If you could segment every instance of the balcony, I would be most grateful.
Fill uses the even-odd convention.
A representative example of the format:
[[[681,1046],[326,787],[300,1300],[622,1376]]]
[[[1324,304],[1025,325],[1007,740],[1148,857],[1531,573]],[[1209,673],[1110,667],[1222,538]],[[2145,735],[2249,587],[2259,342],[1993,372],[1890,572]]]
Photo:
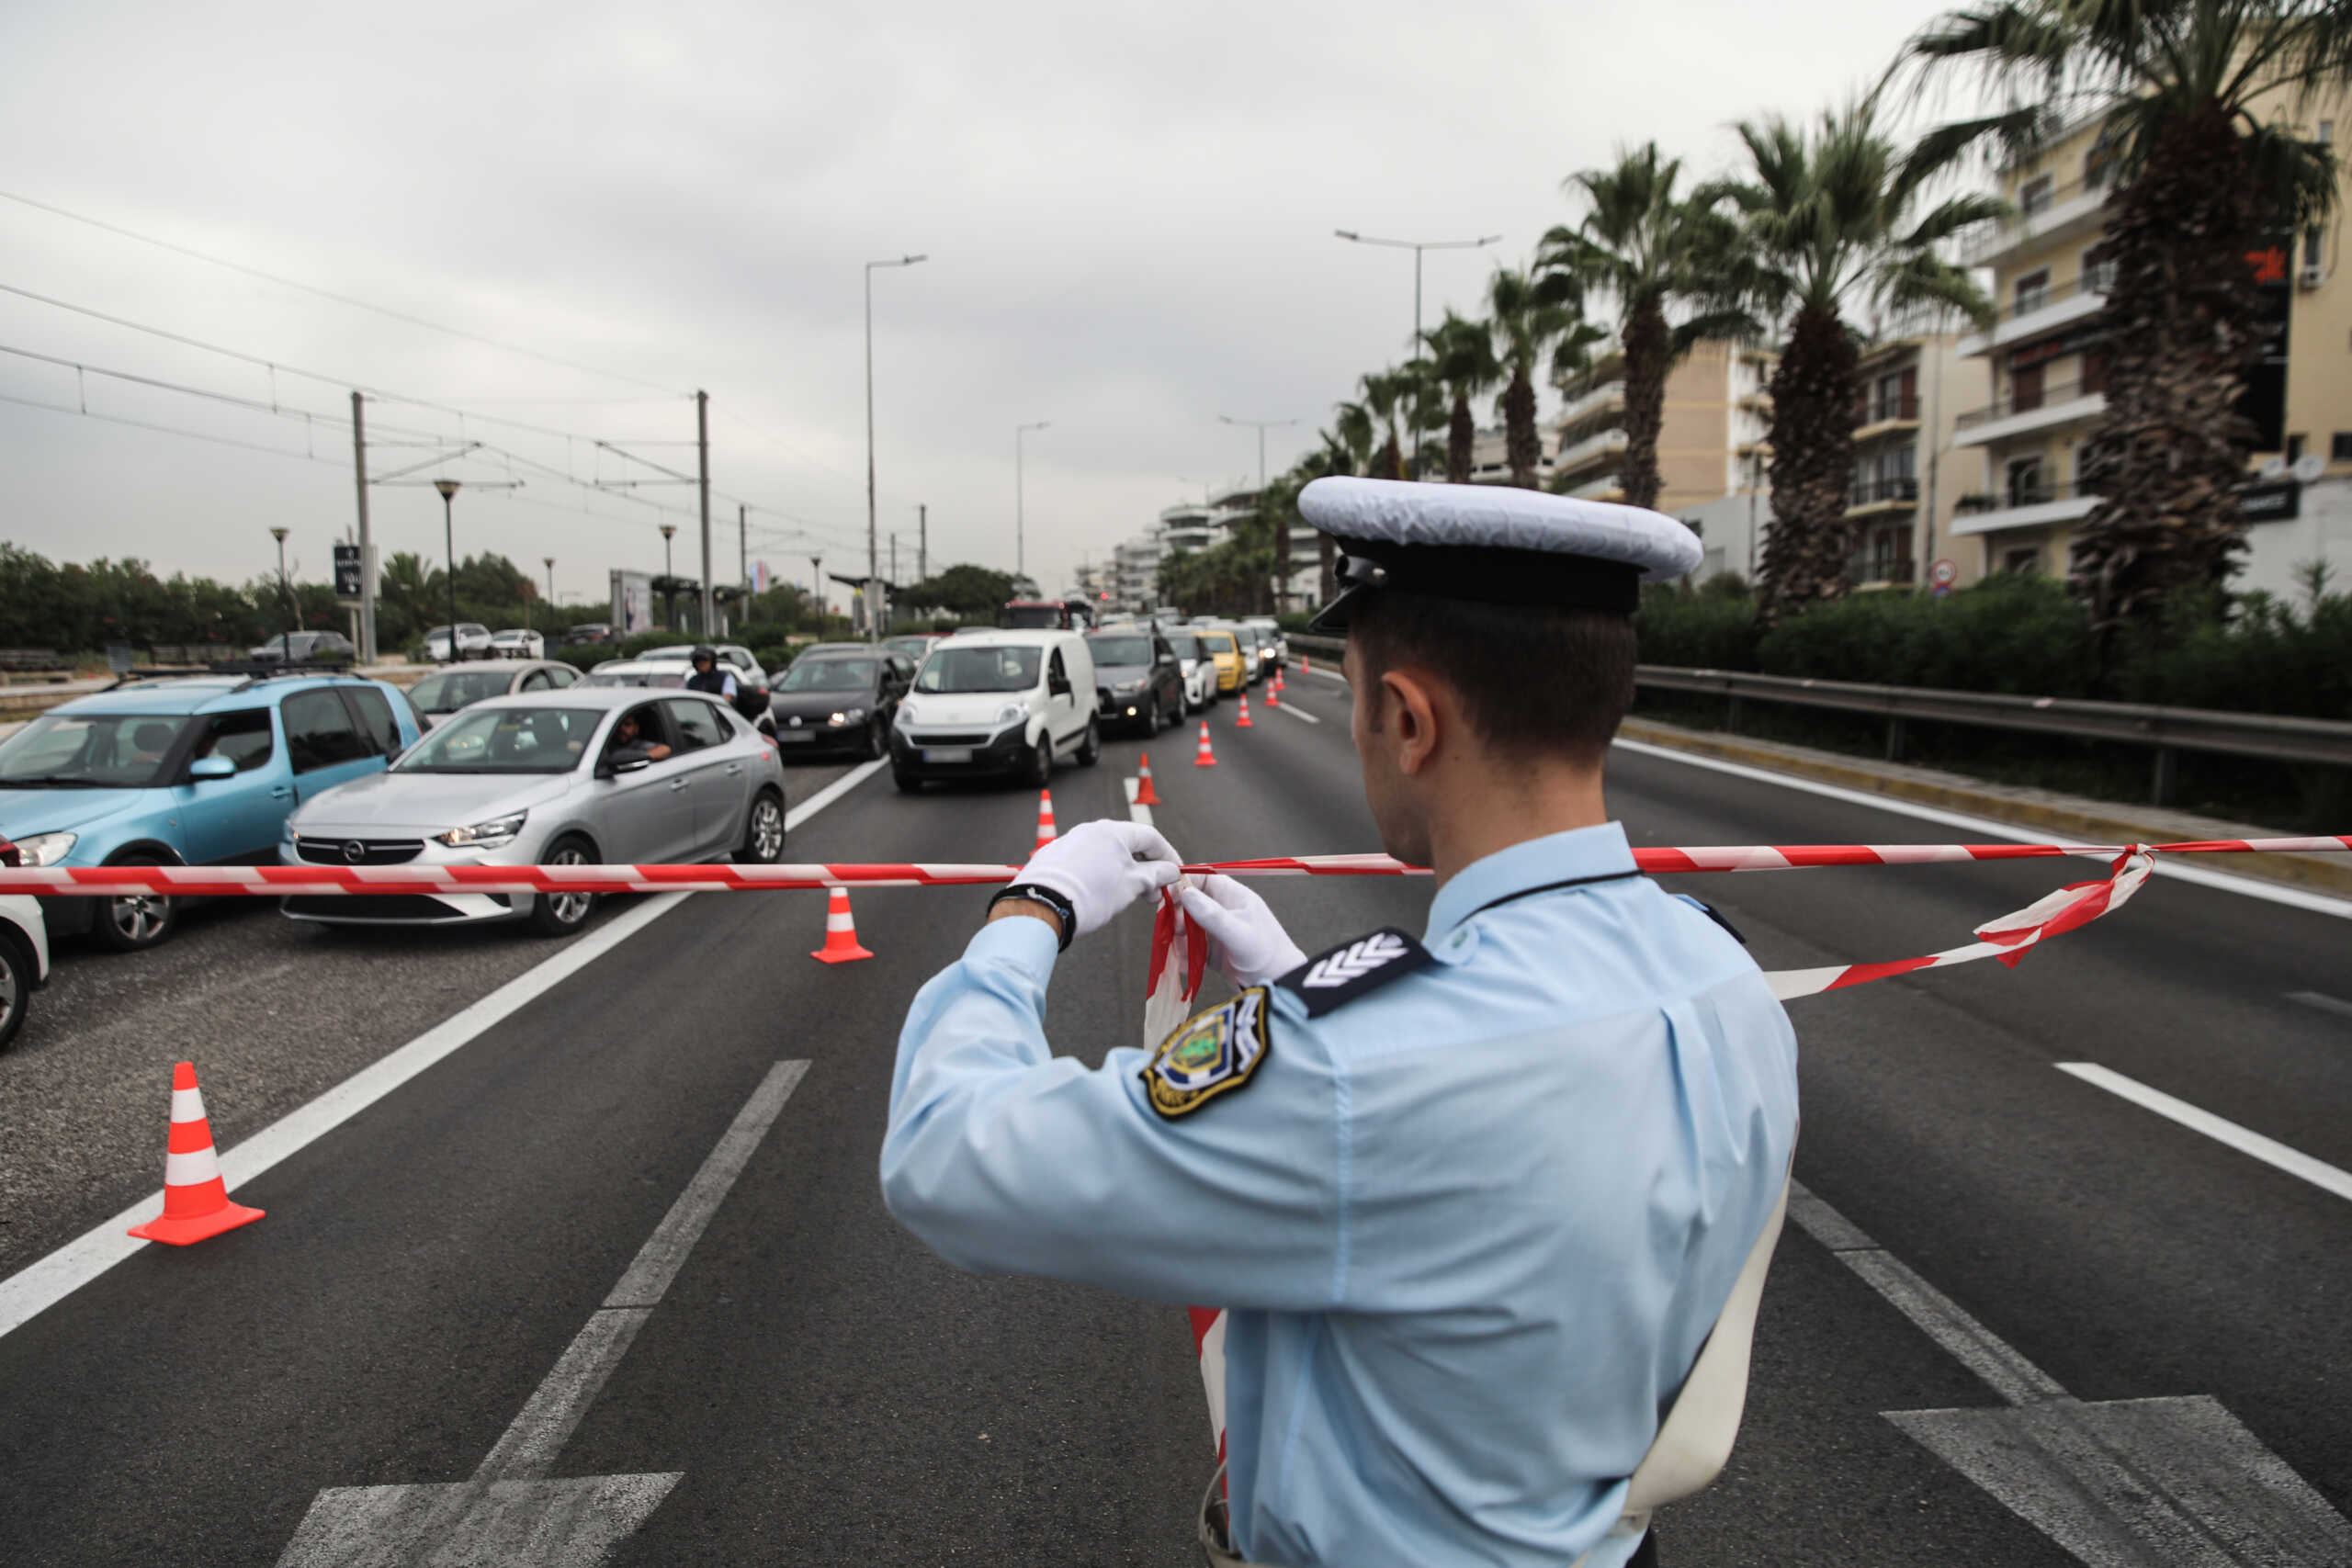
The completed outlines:
[[[2041,337],[2064,326],[2095,316],[2106,307],[2105,292],[2086,285],[2089,279],[2078,278],[2058,285],[2027,292],[2004,306],[1992,333],[1973,333],[1959,339],[1955,351],[1963,357],[1980,355],[2011,344]]]
[[[1845,516],[1849,520],[1907,510],[1917,505],[1919,494],[1918,481],[1915,476],[1898,476],[1859,480],[1852,486]]]
[[[2011,481],[2001,492],[1961,496],[1950,531],[1954,536],[1990,534],[2008,529],[2073,521],[2087,514],[2097,507],[2101,498],[2077,482],[2044,483],[2036,479]]]
[[[1982,235],[1962,257],[1962,265],[1971,267],[2001,267],[2033,250],[2075,239],[2098,227],[2104,219],[2103,209],[2114,187],[2104,172],[2096,182],[2082,180],[2052,190],[2043,201],[2030,208],[2021,202],[2019,211]]]
[[[1858,424],[1851,438],[1859,443],[1889,434],[1916,431],[1920,423],[1920,404],[1917,395],[1867,400],[1858,414]]]
[[[1884,588],[1912,585],[1917,579],[1916,560],[1908,555],[1889,556],[1868,550],[1858,550],[1849,555],[1843,574],[1849,582],[1858,588]]]
[[[1567,492],[1572,499],[1621,501],[1624,498],[1621,475],[1611,473],[1575,488]]]
[[[1595,387],[1566,403],[1555,423],[1562,429],[1575,425],[1590,415],[1621,411],[1624,407],[1625,384],[1622,378]]]
[[[1605,430],[1564,446],[1552,464],[1552,471],[1556,474],[1569,475],[1613,458],[1625,449],[1628,438],[1623,429]]]
[[[1955,447],[1984,445],[2077,422],[2086,422],[2106,411],[2103,390],[2078,380],[2051,384],[2021,395],[2016,393],[1978,409],[1962,412],[1955,419],[1952,444]]]

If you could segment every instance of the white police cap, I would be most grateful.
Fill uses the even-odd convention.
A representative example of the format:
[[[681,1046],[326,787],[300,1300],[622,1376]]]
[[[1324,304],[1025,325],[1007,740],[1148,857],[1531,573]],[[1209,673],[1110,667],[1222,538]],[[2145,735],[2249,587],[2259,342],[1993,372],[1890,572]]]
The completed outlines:
[[[1603,610],[1630,615],[1637,605],[1639,582],[1686,576],[1702,563],[1702,548],[1695,533],[1676,519],[1643,508],[1557,496],[1512,487],[1426,483],[1333,476],[1311,481],[1297,498],[1302,517],[1336,539],[1341,558],[1337,576],[1346,588],[1309,626],[1315,631],[1345,629],[1349,602],[1364,590],[1385,588],[1480,603]]]

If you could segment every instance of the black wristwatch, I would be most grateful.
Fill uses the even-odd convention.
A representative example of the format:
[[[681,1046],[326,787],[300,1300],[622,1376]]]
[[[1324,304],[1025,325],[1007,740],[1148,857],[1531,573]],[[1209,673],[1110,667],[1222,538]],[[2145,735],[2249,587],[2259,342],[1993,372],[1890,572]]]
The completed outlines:
[[[991,912],[997,904],[1012,899],[1019,899],[1042,904],[1053,911],[1059,919],[1058,951],[1067,951],[1074,938],[1077,921],[1074,907],[1067,897],[1054,889],[1035,884],[1017,883],[1003,889],[990,899],[989,907]]]

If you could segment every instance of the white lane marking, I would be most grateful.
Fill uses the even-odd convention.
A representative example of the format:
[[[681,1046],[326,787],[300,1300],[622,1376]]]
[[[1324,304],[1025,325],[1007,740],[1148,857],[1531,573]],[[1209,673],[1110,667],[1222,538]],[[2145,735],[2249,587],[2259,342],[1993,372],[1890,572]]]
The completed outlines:
[[[1153,825],[1153,814],[1150,807],[1140,803],[1136,798],[1140,792],[1140,778],[1128,777],[1123,780],[1125,792],[1128,803],[1127,809],[1131,821],[1148,827]]]
[[[2029,829],[1890,797],[1619,738],[1612,744],[1635,754],[1660,759],[1992,837],[2020,842],[2048,841],[2047,830]],[[2352,900],[2207,870],[2173,857],[2158,857],[2154,874],[2266,901],[2346,919],[2352,919]]]
[[[658,1506],[684,1472],[548,1479],[564,1446],[617,1366],[810,1065],[804,1059],[775,1063],[603,1304],[587,1322],[467,1483],[328,1488],[317,1495],[279,1560],[279,1568],[380,1568],[424,1561],[507,1563],[527,1568],[601,1562]]]
[[[648,898],[234,1146],[219,1154],[222,1172],[232,1189],[252,1180],[444,1059],[524,1007],[601,959],[693,895],[671,892]],[[0,1337],[6,1334],[150,1244],[124,1234],[159,1211],[163,1196],[160,1189],[0,1282]],[[797,828],[887,765],[879,758],[853,771],[786,814],[787,830]]]
[[[2096,1063],[2063,1062],[2052,1064],[2059,1069],[2342,1198],[2352,1201],[2352,1174]]]
[[[1316,716],[1303,709],[1288,704],[1276,703],[1268,705],[1274,711],[1281,712],[1312,724],[1318,724],[1322,721]]]
[[[2286,993],[2288,998],[2315,1009],[2346,1017],[2352,1017],[2352,1002],[2319,992],[2306,990]]]
[[[1892,1424],[2092,1568],[2216,1568],[2245,1562],[2316,1565],[2344,1562],[2352,1547],[2352,1525],[2210,1395],[2083,1403],[1821,1200],[1792,1181],[1789,1216],[1891,1304],[1999,1393],[2007,1407],[1884,1412]]]

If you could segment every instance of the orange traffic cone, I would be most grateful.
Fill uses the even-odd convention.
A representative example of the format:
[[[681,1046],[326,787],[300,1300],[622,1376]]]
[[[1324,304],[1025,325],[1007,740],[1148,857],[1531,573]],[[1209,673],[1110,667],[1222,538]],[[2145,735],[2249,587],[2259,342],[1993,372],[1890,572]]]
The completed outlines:
[[[1204,719],[1200,726],[1198,748],[1195,760],[1195,767],[1213,767],[1218,764],[1212,751],[1209,726]]]
[[[1311,673],[1311,656],[1302,654],[1302,669],[1304,673]]]
[[[1238,716],[1236,722],[1236,728],[1254,727],[1250,713],[1246,694],[1245,692],[1240,697]]]
[[[1035,849],[1041,850],[1053,841],[1057,835],[1049,791],[1041,791],[1039,814]]]
[[[827,964],[838,964],[871,958],[875,954],[858,943],[846,887],[838,885],[830,887],[824,947],[810,953],[813,958]]]
[[[1266,694],[1269,707],[1280,706],[1280,694],[1282,689],[1278,675],[1275,680],[1268,684]]]
[[[1148,755],[1141,754],[1139,765],[1139,786],[1134,803],[1148,806],[1155,806],[1165,804],[1156,793]]]
[[[164,1212],[159,1217],[129,1230],[133,1236],[176,1246],[188,1245],[263,1218],[264,1211],[232,1202],[228,1198],[192,1063],[175,1064],[164,1178]]]

